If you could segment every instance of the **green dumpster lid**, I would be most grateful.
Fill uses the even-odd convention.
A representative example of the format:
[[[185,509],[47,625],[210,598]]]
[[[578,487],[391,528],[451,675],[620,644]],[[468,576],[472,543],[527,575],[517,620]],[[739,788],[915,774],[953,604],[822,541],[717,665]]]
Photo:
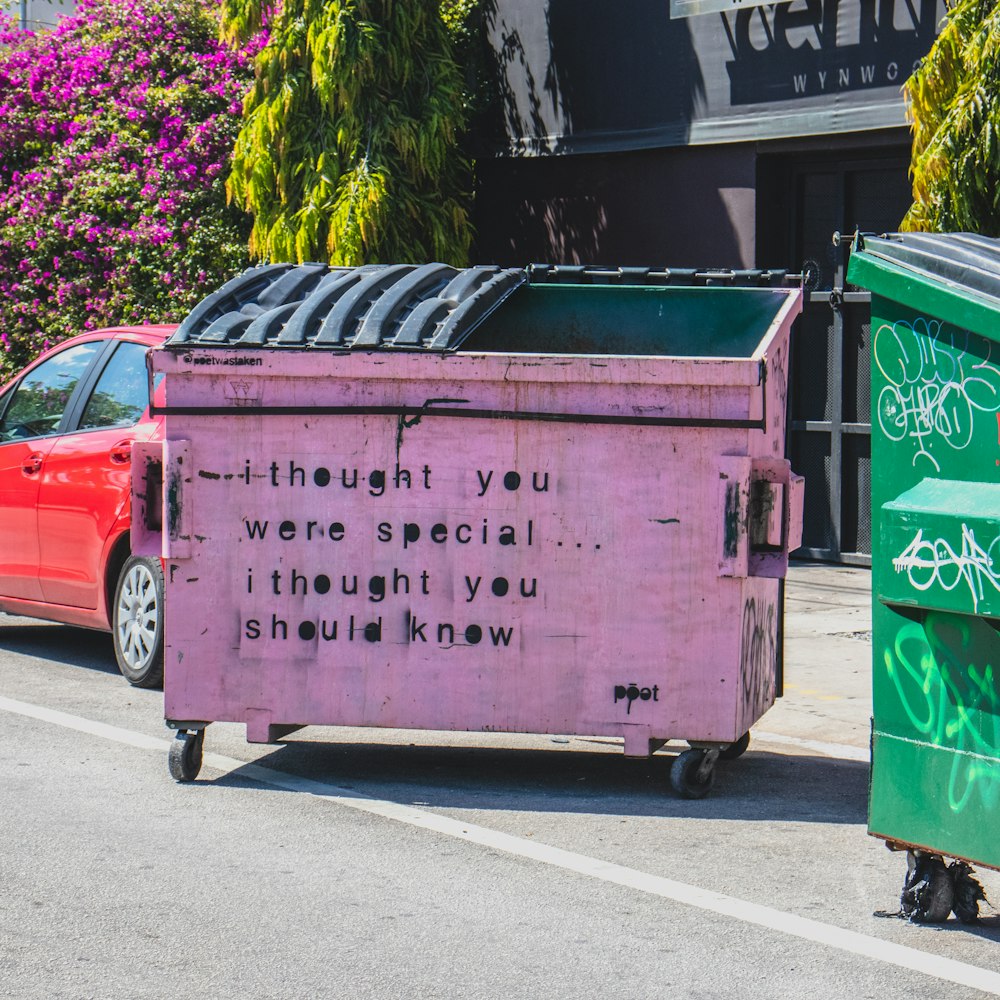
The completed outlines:
[[[398,349],[452,351],[527,278],[524,270],[487,266],[458,269],[442,264],[369,265],[351,268],[330,267],[324,264],[277,264],[251,268],[206,297],[187,315],[165,346],[185,350],[192,347],[313,348],[336,350]]]
[[[1000,240],[969,233],[895,233],[878,236],[857,234],[853,245],[848,273],[848,280],[879,295],[997,340],[997,314],[1000,310]]]

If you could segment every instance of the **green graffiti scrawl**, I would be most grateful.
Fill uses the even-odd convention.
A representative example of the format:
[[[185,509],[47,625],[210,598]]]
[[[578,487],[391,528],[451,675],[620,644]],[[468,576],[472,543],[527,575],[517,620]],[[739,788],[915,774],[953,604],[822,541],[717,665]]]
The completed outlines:
[[[961,812],[977,792],[984,805],[990,808],[1000,805],[1000,704],[994,665],[972,663],[972,632],[968,619],[931,613],[924,624],[910,623],[900,628],[891,647],[884,650],[884,663],[905,714],[913,728],[931,744],[954,753],[948,789],[949,808],[954,812]]]

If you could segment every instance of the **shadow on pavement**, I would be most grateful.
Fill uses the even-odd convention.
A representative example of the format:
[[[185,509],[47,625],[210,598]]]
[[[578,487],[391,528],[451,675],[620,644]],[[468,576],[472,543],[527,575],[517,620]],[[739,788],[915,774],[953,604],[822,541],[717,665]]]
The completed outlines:
[[[867,815],[868,764],[812,756],[789,756],[751,750],[737,761],[719,761],[714,789],[701,801],[678,798],[669,785],[669,771],[675,754],[663,751],[648,759],[627,759],[618,752],[595,752],[576,748],[583,740],[573,740],[573,749],[547,751],[538,749],[289,742],[256,761],[261,766],[388,800],[430,808],[534,811],[663,817],[668,816],[745,821],[865,824]],[[247,782],[238,769],[213,783]]]
[[[856,824],[866,823],[868,764],[817,756],[776,754],[753,749],[736,761],[719,761],[714,788],[704,800],[679,799],[670,787],[669,772],[676,753],[687,747],[678,743],[648,759],[625,759],[619,747],[602,740],[554,738],[551,749],[479,746],[378,744],[370,742],[296,741],[294,736],[256,761],[260,766],[401,803],[440,808],[554,812],[665,817]],[[7,651],[108,674],[118,675],[110,634],[53,623],[0,615],[0,645]],[[248,784],[238,769],[222,779],[197,784]],[[212,752],[212,728],[208,729],[206,752]]]
[[[0,615],[0,647],[9,652],[40,658],[67,665],[110,674],[119,674],[110,633],[32,619],[16,618]]]

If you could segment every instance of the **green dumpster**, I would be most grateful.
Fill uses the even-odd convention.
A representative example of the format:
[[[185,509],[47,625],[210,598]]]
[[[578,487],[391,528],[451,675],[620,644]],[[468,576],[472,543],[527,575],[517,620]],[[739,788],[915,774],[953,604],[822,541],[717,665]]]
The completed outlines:
[[[871,290],[873,689],[872,771],[869,806],[869,833],[910,852],[910,882],[916,859],[945,856],[1000,869],[1000,633],[1000,241],[967,234],[894,234],[854,238],[848,280]]]

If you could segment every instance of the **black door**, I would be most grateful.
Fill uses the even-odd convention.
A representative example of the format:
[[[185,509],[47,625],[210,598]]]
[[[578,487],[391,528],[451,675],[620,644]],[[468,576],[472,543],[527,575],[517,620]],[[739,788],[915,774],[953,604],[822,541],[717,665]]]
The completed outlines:
[[[775,254],[788,267],[811,267],[818,277],[808,296],[792,342],[792,375],[789,388],[789,452],[794,470],[806,478],[803,548],[796,555],[870,566],[871,541],[870,476],[870,295],[847,284],[845,279],[850,237],[855,231],[876,232],[896,231],[910,203],[908,150],[888,154],[799,156],[761,158],[758,219],[758,265],[765,266],[764,254]],[[767,215],[782,217],[767,231]],[[836,243],[834,233],[844,234]]]

